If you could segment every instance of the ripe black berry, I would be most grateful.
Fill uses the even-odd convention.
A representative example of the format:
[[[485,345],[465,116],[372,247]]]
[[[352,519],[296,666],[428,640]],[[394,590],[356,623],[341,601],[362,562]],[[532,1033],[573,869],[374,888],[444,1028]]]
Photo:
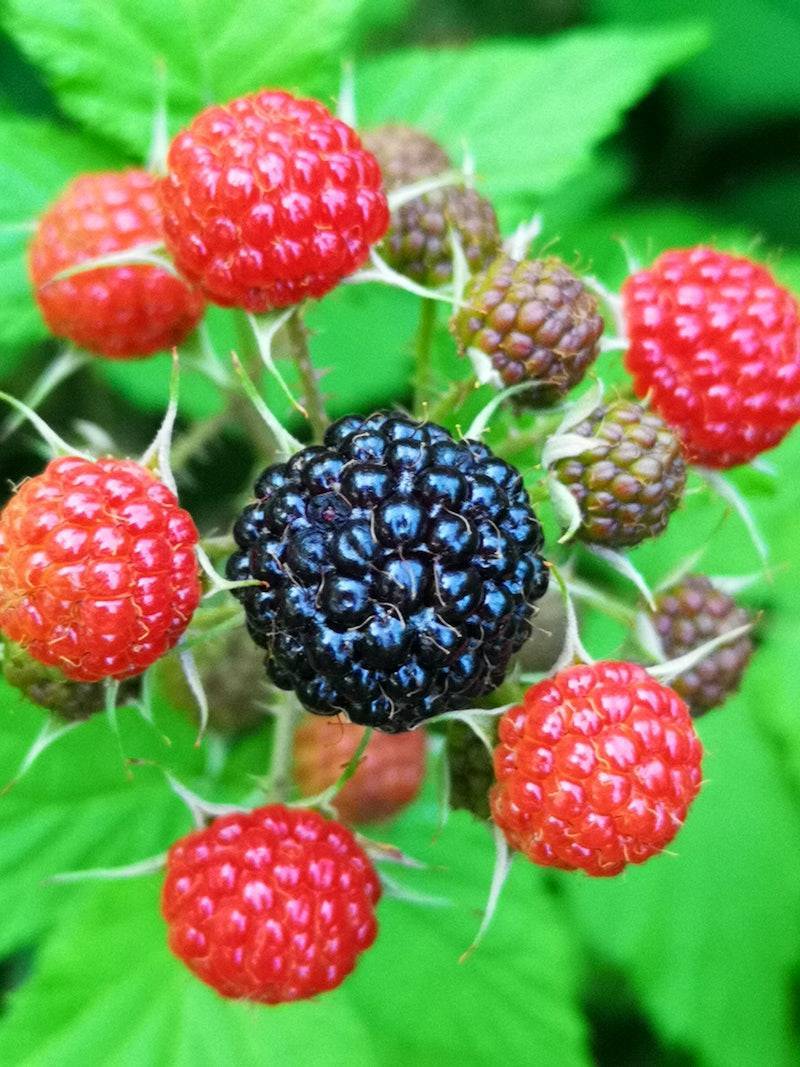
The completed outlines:
[[[404,731],[443,711],[467,706],[502,683],[509,659],[530,635],[533,604],[547,589],[547,572],[540,554],[542,535],[519,474],[478,441],[456,441],[441,427],[382,411],[368,418],[349,416],[328,429],[323,446],[306,447],[285,463],[268,467],[255,484],[256,501],[244,510],[233,531],[240,549],[228,562],[231,579],[258,578],[265,584],[234,591],[245,607],[250,637],[265,650],[268,675],[277,686],[294,690],[307,709],[325,716],[345,712],[352,721],[392,732]]]

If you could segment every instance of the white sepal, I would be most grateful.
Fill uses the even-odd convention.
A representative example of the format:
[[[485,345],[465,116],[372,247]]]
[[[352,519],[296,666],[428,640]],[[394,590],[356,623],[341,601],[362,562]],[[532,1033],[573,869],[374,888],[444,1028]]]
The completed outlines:
[[[631,562],[628,556],[616,550],[600,545],[591,544],[586,546],[587,550],[593,555],[605,562],[621,576],[632,582],[642,595],[650,608],[655,610],[655,602],[653,594],[645,578]]]
[[[542,466],[546,469],[563,459],[577,457],[597,447],[608,448],[608,442],[601,439],[567,432],[552,434],[546,441],[542,451],[541,460]]]
[[[479,946],[487,931],[495,914],[500,895],[509,875],[513,856],[509,848],[505,837],[499,827],[493,825],[492,829],[495,848],[495,861],[487,901],[485,906],[481,923],[473,941],[460,958],[459,962],[464,963]]]
[[[752,630],[754,624],[751,622],[726,632],[677,658],[663,662],[647,668],[648,672],[661,681],[667,684],[683,673],[690,670],[718,648],[732,643]]]
[[[575,534],[582,524],[583,518],[578,502],[568,488],[555,477],[551,475],[547,477],[547,484],[550,500],[560,527],[564,531],[559,539],[560,544],[567,543]]]
[[[563,417],[555,432],[559,435],[567,433],[586,419],[602,405],[604,396],[604,385],[601,379],[595,379],[587,390],[575,401],[567,406]]]

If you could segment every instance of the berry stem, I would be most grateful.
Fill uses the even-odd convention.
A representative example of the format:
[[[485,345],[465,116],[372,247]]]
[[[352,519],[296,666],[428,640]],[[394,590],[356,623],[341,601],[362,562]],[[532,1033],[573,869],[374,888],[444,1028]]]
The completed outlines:
[[[288,319],[285,328],[291,354],[301,379],[303,391],[303,397],[308,419],[311,425],[315,440],[321,441],[328,426],[329,422],[319,386],[319,376],[311,360],[308,342],[308,330],[299,311]]]
[[[420,311],[415,343],[416,372],[415,381],[415,411],[419,413],[424,411],[424,407],[432,391],[433,368],[432,363],[432,349],[433,339],[436,323],[436,304],[433,300],[423,299],[420,303]]]
[[[373,733],[372,727],[365,729],[356,749],[338,778],[327,788],[315,796],[302,798],[301,802],[303,806],[320,808],[329,815],[336,815],[332,802],[335,797],[355,773]]]
[[[263,458],[270,460],[274,457],[279,446],[273,434],[246,395],[235,389],[228,395],[234,421],[240,420],[248,436],[258,448]],[[260,371],[261,361],[252,327],[244,312],[238,310],[233,313],[239,342],[239,355],[242,370],[252,384],[255,391],[257,378]]]
[[[270,769],[267,781],[266,793],[269,800],[280,802],[286,800],[291,790],[294,734],[300,718],[300,711],[294,700],[288,700],[275,712]]]
[[[173,470],[180,470],[201,453],[207,444],[223,430],[231,418],[230,399],[225,408],[214,416],[197,422],[174,442],[171,454],[171,463]]]
[[[474,376],[470,375],[468,378],[453,383],[436,404],[431,406],[428,417],[431,421],[439,423],[446,423],[452,413],[457,412],[465,402],[473,391],[478,388],[479,384]]]

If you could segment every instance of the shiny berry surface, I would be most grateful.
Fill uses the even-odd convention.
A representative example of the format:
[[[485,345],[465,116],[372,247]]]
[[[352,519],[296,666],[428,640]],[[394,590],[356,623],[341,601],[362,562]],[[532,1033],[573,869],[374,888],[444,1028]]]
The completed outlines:
[[[553,474],[574,496],[582,515],[582,522],[576,534],[583,540],[614,548],[632,547],[663,532],[672,513],[680,503],[686,484],[686,467],[679,439],[659,415],[634,402],[619,400],[597,409],[588,417],[570,430],[571,434],[588,438],[585,452],[562,459],[553,465]]]
[[[167,244],[179,268],[216,303],[261,312],[298,303],[308,297],[321,297],[366,261],[370,247],[384,235],[389,219],[380,170],[373,156],[363,148],[357,133],[316,101],[298,99],[285,92],[264,90],[203,111],[171,142],[166,179],[160,184]]]
[[[622,286],[623,308],[630,345],[625,359],[639,396],[649,395],[654,408],[679,431],[692,461],[709,467],[726,468],[745,463],[779,443],[800,418],[800,312],[796,299],[777,283],[765,266],[703,246],[666,252],[648,269],[630,276]]]
[[[563,262],[554,257],[519,261],[501,253],[487,268],[472,279],[464,294],[465,307],[459,308],[452,319],[450,327],[462,353],[472,347],[486,355],[505,386],[515,386],[529,381],[532,390],[516,394],[517,403],[535,407],[546,406],[557,401],[581,380],[599,352],[599,342],[604,326],[595,297]]]
[[[689,575],[659,595],[652,621],[667,657],[676,658],[715,638],[751,622],[750,615],[729,596],[717,588],[704,575]],[[753,651],[753,643],[749,634],[745,633],[731,643],[717,648],[689,670],[675,678],[672,685],[689,706],[693,716],[697,717],[722,704],[738,689]]]
[[[521,705],[512,708],[501,718],[494,762],[497,783],[490,794],[492,816],[510,844],[535,863],[600,876],[616,876],[627,864],[641,863],[664,850],[680,828],[701,785],[702,747],[684,703],[674,691],[656,681],[638,664],[608,661],[570,667],[528,689]]]
[[[443,710],[467,706],[502,683],[510,658],[530,635],[534,604],[547,588],[547,571],[540,555],[543,536],[519,473],[478,441],[455,441],[445,429],[388,411],[367,417],[347,416],[328,429],[323,445],[302,449],[287,462],[267,468],[255,485],[255,501],[246,508],[233,529],[239,549],[228,562],[230,579],[257,578],[263,585],[234,591],[245,607],[250,635],[265,650],[268,675],[279,688],[293,689],[306,709],[325,715],[347,714],[353,722],[401,733]]]
[[[161,910],[169,928],[169,949],[199,978],[224,997],[273,1004],[305,999],[335,988],[353,971],[359,955],[372,944],[378,931],[374,911],[381,894],[379,880],[369,860],[348,829],[309,810],[272,805],[244,813],[228,815],[174,843],[168,854]]]
[[[59,668],[68,679],[90,683],[105,678],[123,679],[137,675],[174,646],[188,624],[201,596],[196,551],[198,536],[192,517],[180,507],[173,493],[148,470],[131,460],[66,458],[53,459],[41,474],[24,482],[0,514],[0,630],[42,664]]]
[[[374,823],[390,819],[415,799],[425,776],[426,736],[423,729],[396,735],[375,732],[370,739],[354,774],[336,794],[333,804],[340,818],[349,823]],[[361,742],[365,728],[309,715],[296,731],[294,742],[294,776],[303,796],[315,796],[336,782]]]
[[[137,358],[181,343],[197,324],[204,312],[204,301],[198,290],[163,269],[148,265],[108,266],[51,282],[57,273],[94,258],[163,240],[161,212],[157,196],[157,178],[141,169],[120,172],[90,173],[74,179],[40,219],[29,249],[29,269],[39,307],[50,331],[96,354],[116,359]]]

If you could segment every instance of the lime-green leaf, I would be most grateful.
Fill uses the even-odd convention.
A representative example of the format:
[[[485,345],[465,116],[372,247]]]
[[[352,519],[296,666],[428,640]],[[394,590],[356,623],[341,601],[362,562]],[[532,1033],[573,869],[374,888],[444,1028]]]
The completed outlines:
[[[800,7],[795,3],[777,3],[772,0],[649,0],[645,5],[639,0],[593,0],[590,6],[595,16],[618,24],[624,20],[636,24],[679,17],[705,18],[713,30],[708,51],[695,58],[681,70],[676,80],[681,96],[683,121],[696,130],[723,129],[758,118],[793,117],[800,108],[800,84],[796,76],[800,55]]]
[[[269,1061],[325,1065],[395,1065],[400,1059],[426,1066],[444,1062],[526,1062],[532,1046],[543,1061],[573,1067],[588,1063],[583,1027],[576,1006],[576,964],[561,919],[535,871],[521,864],[506,887],[497,917],[482,947],[462,966],[457,960],[474,934],[490,877],[493,850],[486,830],[459,812],[439,842],[430,844],[435,815],[426,808],[424,819],[412,812],[407,827],[396,830],[395,838],[446,869],[416,873],[415,886],[453,899],[450,906],[432,907],[385,899],[379,907],[379,938],[341,988],[316,1000],[275,1010],[223,1001],[192,977],[168,952],[158,906],[158,877],[104,885],[78,892],[40,952],[34,977],[13,996],[11,1010],[0,1032],[0,1060],[76,1065],[91,1060],[126,1065],[258,1062],[269,1049]]]
[[[32,297],[26,272],[25,253],[35,219],[72,176],[82,171],[120,165],[120,160],[108,148],[80,135],[64,131],[49,122],[1,115],[0,120],[0,344],[9,346],[25,344],[46,337],[47,332]]]
[[[337,85],[340,58],[347,49],[358,18],[371,6],[366,0],[286,0],[279,4],[255,0],[187,2],[167,13],[161,0],[53,0],[44,8],[33,0],[10,0],[5,24],[27,56],[39,65],[65,111],[92,128],[121,142],[143,157],[148,147],[161,66],[165,68],[169,127],[174,130],[209,102],[222,101],[246,91],[278,85],[329,94]]]
[[[795,808],[782,778],[779,760],[766,747],[741,701],[709,716],[700,726],[706,749],[704,772],[707,780],[685,826],[666,855],[607,883],[584,879],[564,880],[578,921],[599,955],[626,970],[642,1003],[666,1041],[693,1050],[708,1067],[752,1067],[793,1063],[790,1015],[790,981],[800,953],[800,829]]]
[[[365,126],[392,120],[412,123],[441,138],[458,158],[465,142],[476,158],[478,171],[492,195],[507,195],[525,191],[545,194],[588,163],[594,146],[617,128],[625,110],[643,96],[660,76],[699,50],[705,42],[704,32],[695,25],[655,29],[583,30],[540,42],[491,41],[462,49],[423,50],[411,49],[366,61],[357,68],[356,83],[360,120]]]

